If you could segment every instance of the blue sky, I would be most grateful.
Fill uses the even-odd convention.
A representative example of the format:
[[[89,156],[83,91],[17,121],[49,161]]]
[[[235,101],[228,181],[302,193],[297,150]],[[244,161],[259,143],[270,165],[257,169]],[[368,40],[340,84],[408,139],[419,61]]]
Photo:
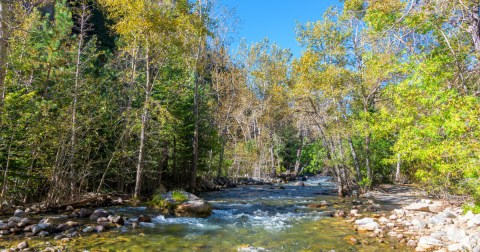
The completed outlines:
[[[245,38],[248,44],[262,40],[267,36],[271,42],[276,42],[281,48],[290,48],[295,58],[300,55],[301,49],[296,40],[295,30],[296,22],[304,23],[308,21],[316,21],[321,19],[322,15],[328,7],[333,5],[340,6],[339,0],[221,0],[222,4],[226,6],[235,8],[237,15],[241,21],[236,37],[237,44],[240,38]]]

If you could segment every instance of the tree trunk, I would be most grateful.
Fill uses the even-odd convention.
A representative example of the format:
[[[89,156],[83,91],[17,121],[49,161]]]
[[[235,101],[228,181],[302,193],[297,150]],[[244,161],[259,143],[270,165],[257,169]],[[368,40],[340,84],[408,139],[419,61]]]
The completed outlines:
[[[137,163],[136,180],[134,193],[134,197],[138,197],[141,192],[141,188],[143,168],[144,157],[146,136],[146,129],[148,121],[148,110],[150,98],[151,89],[150,76],[150,68],[149,49],[149,45],[147,41],[146,48],[146,77],[145,100],[141,120],[141,128],[139,150],[138,159]]]
[[[9,169],[11,154],[11,149],[13,137],[11,137],[10,140],[7,156],[6,164],[4,173],[2,190],[1,193],[0,197],[4,197],[5,193],[8,188],[7,183],[8,185],[8,180],[7,178]]]
[[[301,130],[300,135],[300,139],[301,143],[299,147],[297,148],[296,159],[294,170],[296,176],[297,175],[300,173],[301,159],[303,149],[304,145],[304,134],[303,130]]]
[[[270,149],[271,168],[271,177],[274,178],[276,177],[276,168],[274,160],[275,160],[274,157],[274,147],[272,142]]]
[[[401,163],[401,155],[399,154],[397,154],[397,162],[396,166],[395,181],[397,183],[399,183],[400,179]]]
[[[370,186],[372,182],[372,173],[370,163],[370,136],[368,133],[367,136],[365,138],[365,163],[367,172],[368,184],[369,182],[368,186]]]
[[[193,72],[194,84],[194,126],[193,149],[193,158],[192,171],[190,183],[190,190],[195,191],[196,186],[197,182],[196,181],[198,165],[199,153],[199,92],[198,69],[198,65],[202,51],[203,43],[203,32],[199,34],[199,38],[195,60]],[[203,22],[202,1],[198,0],[198,5],[200,21]]]
[[[0,0],[0,108],[3,106],[5,94],[5,85],[6,69],[7,49],[8,45],[9,33],[7,25],[7,19],[8,11],[7,0]]]
[[[77,119],[77,110],[78,96],[80,81],[80,71],[82,51],[83,47],[85,34],[86,30],[86,24],[88,20],[87,7],[84,1],[81,6],[82,10],[78,26],[79,30],[79,36],[78,40],[76,61],[75,80],[73,94],[72,110],[71,141],[71,147],[70,168],[71,177],[72,183],[74,180],[73,176],[75,176],[77,172],[75,170],[76,141]]]
[[[224,137],[221,137],[221,147],[219,157],[219,161],[217,171],[217,178],[220,178],[222,173],[222,169],[224,156],[225,146],[225,142],[226,142],[224,138],[226,136],[222,136]]]
[[[198,165],[199,149],[198,151],[199,137],[199,108],[198,99],[199,101],[198,92],[198,80],[196,71],[195,69],[194,78],[194,86],[195,84],[194,91],[194,128],[193,149],[193,158],[192,173],[190,183],[190,189],[191,191],[195,191],[196,185],[196,181]]]
[[[348,137],[348,140],[352,156],[354,161],[354,165],[356,170],[356,175],[357,183],[361,183],[363,179],[362,176],[359,161],[354,148],[353,142],[351,138],[352,137]]]

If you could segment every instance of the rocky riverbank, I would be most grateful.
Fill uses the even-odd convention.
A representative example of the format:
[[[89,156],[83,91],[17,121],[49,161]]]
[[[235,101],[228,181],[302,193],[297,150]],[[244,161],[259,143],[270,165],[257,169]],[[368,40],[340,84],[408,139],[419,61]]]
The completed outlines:
[[[423,195],[417,190],[412,190],[399,186],[397,191],[391,192],[374,192],[362,196],[369,199],[364,201],[365,208],[355,207],[346,215],[347,221],[351,222],[359,234],[359,236],[367,236],[373,238],[377,242],[382,243],[389,239],[395,240],[399,243],[406,245],[414,251],[436,251],[440,252],[447,251],[471,251],[480,252],[480,214],[474,214],[470,212],[463,214],[462,209],[451,202],[418,198]],[[373,205],[382,206],[396,206],[391,210],[374,213],[368,213],[367,209]],[[357,238],[352,237],[350,242],[354,244],[358,243]],[[384,202],[380,205],[373,202]]]
[[[73,209],[70,205],[64,213],[50,217],[43,218],[38,216],[37,212],[27,211],[20,209],[16,209],[11,217],[0,220],[0,238],[6,238],[19,237],[16,239],[35,237],[49,237],[61,244],[67,244],[71,239],[95,233],[102,233],[115,228],[121,228],[134,229],[140,226],[150,226],[153,218],[147,215],[142,215],[131,217],[126,217],[108,210],[102,208],[93,210],[88,208]],[[159,195],[157,198],[169,208],[165,214],[180,217],[188,216],[191,217],[206,217],[211,214],[212,208],[210,204],[202,199],[190,193],[177,191]],[[31,248],[28,241],[23,241],[14,246],[9,248],[5,248],[1,251],[63,251],[66,246],[43,246]]]

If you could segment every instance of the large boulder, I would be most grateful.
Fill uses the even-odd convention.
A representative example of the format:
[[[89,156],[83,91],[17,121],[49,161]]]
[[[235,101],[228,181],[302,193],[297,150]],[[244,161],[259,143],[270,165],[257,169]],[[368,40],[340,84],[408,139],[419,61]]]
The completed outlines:
[[[211,206],[207,201],[203,200],[194,200],[178,204],[174,209],[174,212],[176,216],[181,217],[206,217],[210,216],[212,212],[212,208]]]
[[[151,202],[150,205],[158,209],[167,214],[171,214],[180,217],[206,217],[210,216],[212,212],[212,208],[210,204],[206,201],[193,194],[186,192],[175,191],[173,192],[168,192],[168,193],[155,196]]]

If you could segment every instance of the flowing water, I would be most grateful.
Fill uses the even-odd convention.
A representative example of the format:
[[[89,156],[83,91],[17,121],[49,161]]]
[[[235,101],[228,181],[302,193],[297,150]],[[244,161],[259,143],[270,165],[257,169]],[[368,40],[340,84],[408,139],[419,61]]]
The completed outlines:
[[[154,217],[152,223],[146,223],[135,229],[123,227],[111,232],[96,234],[76,239],[70,242],[68,247],[89,251],[333,251],[393,251],[390,244],[350,245],[348,241],[350,237],[355,236],[360,239],[350,224],[339,218],[326,217],[336,209],[348,209],[347,203],[342,203],[341,199],[331,195],[334,185],[326,178],[319,179],[306,181],[306,186],[282,185],[283,189],[279,185],[269,186],[242,186],[232,189],[206,193],[200,195],[211,203],[214,208],[213,214],[207,218],[171,218],[165,217],[145,207],[127,207],[111,208],[112,211],[130,218],[130,221],[135,221],[134,217],[144,213]],[[333,206],[320,209],[310,209],[307,205],[318,203],[323,200],[334,203]]]

